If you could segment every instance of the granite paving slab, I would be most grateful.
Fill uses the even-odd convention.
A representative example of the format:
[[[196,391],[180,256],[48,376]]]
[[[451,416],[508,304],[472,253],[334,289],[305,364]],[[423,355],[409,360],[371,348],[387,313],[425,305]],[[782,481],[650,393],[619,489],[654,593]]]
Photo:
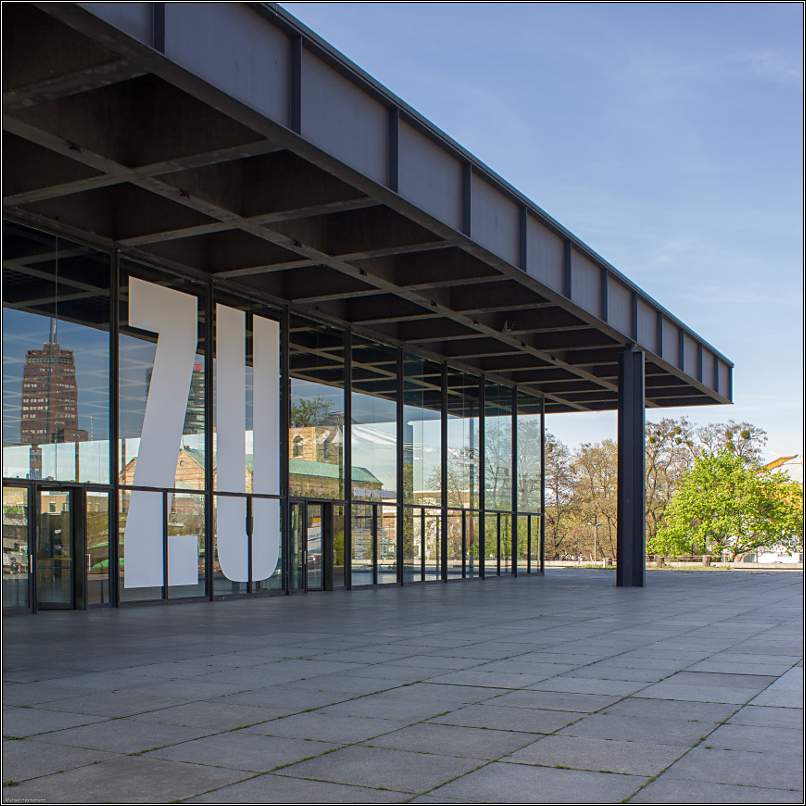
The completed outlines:
[[[644,742],[654,744],[690,747],[697,743],[701,738],[709,734],[718,726],[714,723],[652,717],[628,717],[601,713],[588,716],[559,731],[559,735],[608,740],[620,740],[628,742]]]
[[[353,699],[320,709],[320,713],[333,715],[346,716],[367,717],[378,719],[401,720],[408,723],[425,719],[452,711],[462,706],[455,702],[427,699],[420,700],[408,698],[390,697],[382,693]]]
[[[411,797],[410,793],[317,781],[282,776],[271,773],[266,773],[248,779],[183,801],[183,803],[312,803],[319,804],[342,803],[394,803],[407,802]]]
[[[701,781],[717,783],[745,785],[779,789],[803,789],[803,758],[795,754],[783,753],[768,753],[731,750],[710,749],[707,742],[693,749],[666,771],[671,777],[691,781]]]
[[[742,708],[728,720],[729,724],[757,725],[762,726],[790,728],[802,728],[804,724],[804,716],[803,709],[747,705]]]
[[[434,718],[433,722],[471,727],[519,731],[531,733],[551,733],[581,718],[581,713],[552,710],[498,707],[485,704],[471,705],[442,716]]]
[[[338,745],[324,742],[260,735],[246,729],[210,736],[155,750],[144,755],[147,757],[256,772],[264,772],[326,752]]]
[[[713,783],[685,781],[664,776],[657,780],[651,782],[630,799],[628,803],[685,803],[689,804],[746,803],[756,804],[777,803],[803,803],[803,793],[798,791],[765,788],[754,786],[742,786]]]
[[[420,700],[439,700],[452,703],[476,703],[490,701],[509,691],[496,688],[479,687],[436,683],[432,681],[428,681],[394,688],[382,692],[385,697]]]
[[[679,746],[641,742],[584,738],[561,735],[545,737],[511,754],[505,761],[536,765],[648,776],[655,776],[675,761],[688,749],[687,745]]]
[[[538,683],[549,675],[534,674],[534,675],[511,672],[486,672],[478,668],[436,676],[430,677],[431,682],[438,683],[495,688],[512,689],[523,688]]]
[[[283,768],[281,774],[290,776],[345,783],[353,783],[361,786],[390,789],[413,793],[424,793],[445,782],[475,769],[481,762],[477,759],[468,759],[374,747],[351,746]]]
[[[582,694],[548,691],[541,691],[527,689],[501,694],[485,701],[486,705],[522,708],[532,708],[589,713],[594,712],[618,702],[621,699],[617,696]]]
[[[37,742],[107,750],[120,753],[138,753],[167,745],[171,745],[208,735],[217,731],[215,726],[204,728],[140,721],[129,718],[121,718],[38,735],[30,738],[31,743]]]
[[[5,740],[3,744],[3,781],[19,782],[36,778],[53,773],[94,764],[99,761],[114,758],[117,754],[104,750],[90,749],[33,742],[25,740]],[[8,793],[4,787],[4,796]]]
[[[266,735],[315,740],[344,744],[359,742],[397,729],[406,725],[407,721],[395,719],[337,715],[315,711],[290,716],[253,726],[247,731]]]
[[[679,720],[697,722],[720,722],[727,719],[737,712],[739,705],[719,703],[678,700],[662,700],[640,696],[624,698],[613,704],[606,707],[602,712],[608,715]]]
[[[720,726],[707,737],[706,744],[717,749],[747,751],[761,753],[774,744],[777,753],[791,753],[803,756],[804,746],[804,733],[803,728],[790,728],[736,724],[727,724]]]
[[[742,705],[754,699],[757,689],[744,687],[732,687],[721,685],[708,686],[702,685],[688,685],[677,683],[671,683],[666,680],[640,690],[641,697],[674,700],[697,701],[708,703],[720,703]],[[760,701],[758,704],[767,704]]]
[[[132,719],[138,721],[163,723],[193,727],[207,728],[209,732],[218,731],[226,731],[268,721],[279,716],[272,709],[224,703],[219,700],[212,701],[197,701],[135,715]]]
[[[530,689],[571,693],[629,696],[647,688],[647,682],[637,682],[597,679],[591,679],[572,677],[563,675],[546,680],[529,686]]]
[[[804,695],[803,691],[784,690],[778,690],[770,688],[762,692],[751,700],[752,705],[775,707],[791,709],[798,709],[802,710],[804,707]]]
[[[162,761],[138,756],[116,756],[109,760],[31,780],[12,789],[4,788],[4,802],[9,803],[167,803],[193,796],[227,784],[244,777],[244,772],[213,767]]]
[[[44,710],[33,708],[19,708],[6,705],[3,709],[3,736],[8,737],[21,738],[91,723],[95,722],[104,721],[105,717]]]
[[[493,762],[472,773],[461,777],[433,791],[431,795],[453,797],[469,802],[502,803],[544,803],[618,803],[631,795],[647,781],[647,777],[607,773],[561,769],[500,762]]]
[[[497,759],[535,741],[535,734],[505,730],[485,729],[428,722],[413,725],[369,739],[364,744],[371,746],[488,760]]]

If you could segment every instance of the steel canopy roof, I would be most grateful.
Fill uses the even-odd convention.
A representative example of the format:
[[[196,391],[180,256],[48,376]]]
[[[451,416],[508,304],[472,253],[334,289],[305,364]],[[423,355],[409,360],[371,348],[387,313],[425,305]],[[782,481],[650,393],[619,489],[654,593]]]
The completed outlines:
[[[646,351],[646,406],[683,406],[732,402],[732,363],[524,196],[279,7],[272,4],[4,3],[4,208],[17,220],[48,224],[139,259],[218,279],[231,288],[323,318],[349,323],[362,332],[541,393],[548,412],[617,408],[618,355],[630,346]]]

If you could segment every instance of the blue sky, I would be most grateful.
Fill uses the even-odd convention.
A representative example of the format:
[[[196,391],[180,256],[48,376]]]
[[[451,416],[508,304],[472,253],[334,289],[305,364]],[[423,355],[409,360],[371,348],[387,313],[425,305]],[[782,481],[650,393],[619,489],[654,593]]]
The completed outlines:
[[[648,411],[648,419],[685,415],[700,423],[745,420],[768,430],[768,457],[803,451],[803,255],[802,114],[803,6],[798,3],[687,3],[653,4],[513,3],[290,3],[283,6],[551,214],[735,363],[734,406]],[[615,416],[600,414],[550,416],[546,426],[569,445],[615,437]]]

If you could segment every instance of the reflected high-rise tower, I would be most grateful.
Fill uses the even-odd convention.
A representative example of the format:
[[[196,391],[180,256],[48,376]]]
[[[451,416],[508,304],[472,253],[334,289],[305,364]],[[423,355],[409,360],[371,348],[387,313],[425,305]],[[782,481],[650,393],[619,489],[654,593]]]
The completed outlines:
[[[36,445],[87,441],[88,432],[78,428],[78,390],[75,371],[74,354],[72,350],[61,349],[56,339],[55,328],[51,325],[50,341],[40,350],[32,349],[27,351],[23,372],[20,435],[22,444]]]

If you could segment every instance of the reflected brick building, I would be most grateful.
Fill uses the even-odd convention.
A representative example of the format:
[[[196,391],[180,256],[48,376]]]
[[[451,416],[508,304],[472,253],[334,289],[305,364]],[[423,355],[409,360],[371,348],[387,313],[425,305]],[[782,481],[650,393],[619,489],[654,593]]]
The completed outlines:
[[[23,374],[20,433],[22,444],[64,443],[87,441],[88,431],[79,429],[77,407],[78,392],[73,351],[60,349],[59,343],[52,341],[39,350],[27,350]]]

